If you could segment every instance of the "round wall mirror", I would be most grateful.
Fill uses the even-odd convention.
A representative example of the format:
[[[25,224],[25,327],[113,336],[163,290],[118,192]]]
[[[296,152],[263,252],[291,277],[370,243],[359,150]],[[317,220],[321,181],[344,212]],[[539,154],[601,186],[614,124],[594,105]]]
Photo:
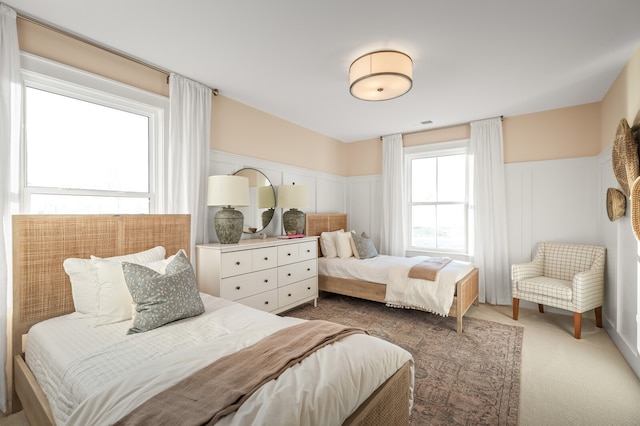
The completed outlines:
[[[233,174],[236,175],[247,177],[249,181],[249,201],[250,205],[247,207],[238,207],[237,209],[243,212],[244,218],[244,223],[243,232],[252,234],[260,232],[266,228],[273,218],[275,206],[275,191],[269,179],[261,172],[255,169],[249,168],[243,168]]]

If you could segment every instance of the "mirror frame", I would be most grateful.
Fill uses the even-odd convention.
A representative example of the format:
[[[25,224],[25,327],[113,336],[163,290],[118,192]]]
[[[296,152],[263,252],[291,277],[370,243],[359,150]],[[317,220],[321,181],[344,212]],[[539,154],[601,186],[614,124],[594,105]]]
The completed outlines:
[[[254,168],[247,167],[238,170],[233,174],[247,177],[249,180],[249,195],[250,205],[247,207],[237,207],[244,215],[244,220],[243,233],[248,234],[256,234],[261,232],[268,227],[273,219],[276,204],[275,189],[269,178],[262,172]],[[272,204],[272,208],[264,207],[259,207],[261,201],[263,205]],[[270,188],[271,190],[266,189],[261,192],[260,188]],[[268,185],[261,185],[261,183],[268,183]]]

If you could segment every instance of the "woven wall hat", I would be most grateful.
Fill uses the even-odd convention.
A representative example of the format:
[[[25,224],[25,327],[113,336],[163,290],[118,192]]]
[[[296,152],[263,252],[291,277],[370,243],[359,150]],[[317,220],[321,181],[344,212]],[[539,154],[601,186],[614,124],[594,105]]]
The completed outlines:
[[[608,188],[606,198],[606,204],[607,214],[610,221],[615,221],[621,218],[625,214],[626,210],[626,198],[624,194],[619,190],[615,188]]]
[[[629,196],[631,184],[640,176],[640,168],[638,156],[638,147],[627,122],[626,118],[622,118],[619,122],[614,140],[612,152],[612,162],[614,174],[619,184],[624,195]]]

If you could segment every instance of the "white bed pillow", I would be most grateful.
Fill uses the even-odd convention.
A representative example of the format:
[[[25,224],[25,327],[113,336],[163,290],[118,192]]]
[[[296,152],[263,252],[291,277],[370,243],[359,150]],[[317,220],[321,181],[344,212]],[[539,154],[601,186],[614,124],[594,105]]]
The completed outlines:
[[[336,243],[338,258],[349,258],[353,256],[352,245],[352,240],[350,232],[342,232],[337,234],[337,245]]]
[[[323,256],[327,258],[333,258],[338,257],[337,246],[337,235],[340,233],[344,233],[345,230],[341,229],[336,231],[326,232],[322,232],[320,236],[320,245]]]
[[[126,282],[122,266],[123,262],[146,267],[161,275],[165,274],[167,267],[176,256],[177,254],[165,259],[149,262],[145,262],[121,260],[117,258],[102,259],[94,256],[91,257],[91,262],[95,268],[98,284],[98,308],[93,325],[96,326],[132,319],[136,312],[135,307],[136,305],[133,299]],[[188,259],[185,252],[181,249],[178,253],[180,253],[184,259]]]
[[[92,264],[91,259],[69,258],[63,262],[63,266],[71,282],[72,295],[74,302],[75,310],[74,317],[89,317],[96,316],[98,311],[98,280],[95,268]],[[144,264],[162,260],[164,259],[166,253],[165,248],[160,245],[151,249],[132,254],[107,258],[107,260],[125,261],[133,263],[139,263]]]

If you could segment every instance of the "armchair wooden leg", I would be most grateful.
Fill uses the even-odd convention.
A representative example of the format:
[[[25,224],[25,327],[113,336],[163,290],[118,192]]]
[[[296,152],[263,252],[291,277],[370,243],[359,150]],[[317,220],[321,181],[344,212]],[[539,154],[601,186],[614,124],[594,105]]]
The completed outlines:
[[[574,312],[574,320],[575,338],[580,340],[581,336],[581,320],[582,314],[580,313]]]
[[[514,320],[518,320],[519,306],[519,299],[517,298],[513,298],[513,318]]]
[[[538,304],[539,311],[540,313],[544,313],[544,308],[543,304]]]
[[[596,324],[598,328],[602,328],[603,327],[602,322],[602,306],[598,307],[596,307],[595,310]]]

